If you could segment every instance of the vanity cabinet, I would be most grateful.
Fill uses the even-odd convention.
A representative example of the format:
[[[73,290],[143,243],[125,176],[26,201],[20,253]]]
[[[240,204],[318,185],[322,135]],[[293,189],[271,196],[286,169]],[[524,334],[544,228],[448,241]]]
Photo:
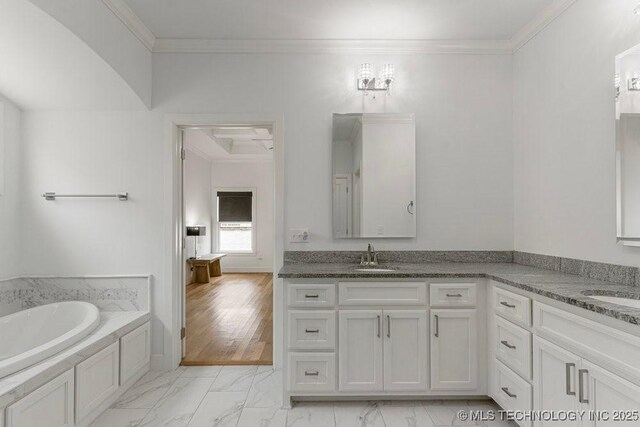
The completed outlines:
[[[383,339],[384,391],[425,391],[427,387],[427,314],[426,310],[383,310],[383,317],[385,333]]]
[[[383,371],[383,365],[382,310],[342,310],[339,314],[339,390],[344,391],[382,391],[384,386]]]
[[[340,391],[426,391],[427,317],[426,310],[341,310],[339,316],[340,369]]]
[[[578,385],[576,380],[580,366],[580,358],[571,353],[536,336],[533,343],[534,353],[534,407],[548,411],[580,411],[580,403],[577,389]],[[563,421],[542,421],[537,425],[544,426],[562,425],[567,426],[580,426],[580,421],[563,420]]]
[[[432,309],[431,314],[431,389],[436,390],[473,390],[477,388],[478,382],[478,374],[477,309]]]
[[[287,311],[284,317],[285,356],[285,403],[296,397],[354,397],[371,398],[383,396],[484,396],[487,392],[487,375],[480,372],[479,366],[486,363],[485,290],[476,281],[443,279],[430,283],[425,280],[407,278],[388,280],[378,279],[333,281],[329,279],[296,279],[284,281]],[[433,318],[429,313],[438,315],[440,331],[434,338]]]
[[[640,387],[570,352],[539,337],[534,338],[534,362],[535,382],[534,407],[541,410],[559,413],[563,411],[585,411],[589,414],[601,414],[602,419],[587,417],[581,420],[539,421],[536,426],[576,426],[639,425],[640,397]]]

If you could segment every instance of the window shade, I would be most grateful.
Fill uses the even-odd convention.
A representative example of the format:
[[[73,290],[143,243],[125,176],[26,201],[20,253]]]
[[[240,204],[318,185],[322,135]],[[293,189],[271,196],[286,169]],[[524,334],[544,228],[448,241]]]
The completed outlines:
[[[220,222],[252,222],[252,192],[217,192],[218,202],[218,217]]]

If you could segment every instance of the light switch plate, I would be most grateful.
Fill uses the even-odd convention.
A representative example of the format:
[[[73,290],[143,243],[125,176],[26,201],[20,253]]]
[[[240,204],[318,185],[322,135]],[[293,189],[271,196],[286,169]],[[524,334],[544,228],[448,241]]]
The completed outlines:
[[[308,229],[291,229],[290,232],[290,243],[308,243],[309,241],[309,233]]]

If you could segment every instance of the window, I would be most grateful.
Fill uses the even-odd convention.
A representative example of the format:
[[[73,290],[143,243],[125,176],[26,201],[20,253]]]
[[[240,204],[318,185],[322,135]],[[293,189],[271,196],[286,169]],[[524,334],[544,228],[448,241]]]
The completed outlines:
[[[255,189],[230,189],[217,191],[217,248],[218,252],[233,253],[241,253],[252,254],[256,252],[256,230],[254,218],[255,218]]]

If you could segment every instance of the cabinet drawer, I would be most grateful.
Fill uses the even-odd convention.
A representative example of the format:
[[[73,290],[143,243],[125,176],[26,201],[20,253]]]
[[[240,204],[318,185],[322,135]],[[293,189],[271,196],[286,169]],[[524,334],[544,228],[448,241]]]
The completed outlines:
[[[119,387],[119,343],[116,342],[80,363],[76,367],[76,422],[79,423],[88,415],[106,401]]]
[[[392,305],[396,306],[409,305],[426,305],[426,282],[339,282],[339,305]]]
[[[505,410],[510,411],[531,411],[532,407],[532,386],[496,359],[495,388],[492,392],[492,396],[497,403]],[[529,426],[531,423],[525,423],[521,426]]]
[[[335,284],[289,284],[289,306],[294,307],[334,307],[336,298],[335,293]]]
[[[125,384],[141,370],[146,368],[150,362],[150,322],[129,333],[121,338],[121,363],[120,372],[121,384]]]
[[[430,303],[431,307],[455,307],[459,306],[470,307],[475,307],[477,299],[477,291],[475,283],[462,283],[458,284],[454,283],[447,283],[443,284],[437,283],[430,283]]]
[[[6,410],[6,417],[7,427],[32,427],[36,426],[59,427],[72,427],[74,423],[73,409],[74,405],[74,374],[72,368],[10,406]]]
[[[290,311],[288,316],[289,338],[289,349],[301,349],[330,350],[335,349],[336,333],[336,313],[333,311]]]
[[[494,347],[496,352],[496,356],[509,367],[526,379],[531,380],[531,375],[532,362],[531,358],[532,346],[532,336],[530,332],[518,326],[495,315],[496,319],[496,330]]]
[[[531,325],[531,300],[528,298],[505,290],[494,286],[494,308],[496,313],[509,320],[528,329]]]
[[[335,354],[319,354],[291,353],[289,356],[289,385],[290,391],[301,391],[310,392],[321,391],[323,392],[335,390],[335,379],[336,375],[335,364]]]

